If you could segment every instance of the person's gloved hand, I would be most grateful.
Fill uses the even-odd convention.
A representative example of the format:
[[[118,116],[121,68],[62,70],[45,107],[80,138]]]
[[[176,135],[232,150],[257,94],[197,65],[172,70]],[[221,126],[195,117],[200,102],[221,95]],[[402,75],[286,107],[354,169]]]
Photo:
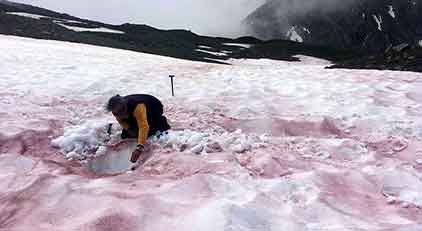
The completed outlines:
[[[138,144],[136,148],[132,153],[131,159],[129,160],[133,163],[136,163],[140,156],[141,156],[145,149],[143,145],[142,144]]]

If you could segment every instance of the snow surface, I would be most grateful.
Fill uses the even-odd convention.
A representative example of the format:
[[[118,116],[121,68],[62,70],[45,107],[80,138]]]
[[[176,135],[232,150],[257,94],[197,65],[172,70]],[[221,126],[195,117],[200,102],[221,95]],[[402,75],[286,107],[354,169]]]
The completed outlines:
[[[419,40],[418,44],[420,44],[418,45],[422,47],[422,40]]]
[[[0,36],[1,61],[0,98],[0,228],[6,230],[239,230],[388,230],[413,231],[422,228],[422,134],[422,75],[418,73],[370,70],[323,69],[330,62],[310,57],[298,56],[302,62],[290,62],[266,60],[228,60],[233,65],[221,65],[189,61],[88,45],[5,36]],[[143,165],[131,172],[128,160],[135,143],[131,140],[123,143],[119,138],[119,128],[110,114],[103,111],[104,102],[115,93],[152,93],[163,101],[165,112],[173,129],[159,138],[149,138],[146,153],[151,156]],[[170,97],[168,74],[175,74],[175,97]],[[106,133],[111,122],[111,134]]]
[[[227,56],[227,54],[223,52],[216,52],[200,49],[194,49],[199,52],[211,54],[217,56]]]
[[[57,24],[61,24],[65,22],[65,23],[69,23],[82,24],[87,24],[87,23],[79,21],[72,20],[60,19],[56,19],[58,20],[53,20],[53,22],[55,22]]]
[[[381,31],[382,31],[382,17],[380,16],[378,16],[374,14],[372,15],[374,19],[378,26],[378,30]]]
[[[125,32],[117,30],[114,30],[102,27],[96,28],[87,28],[83,27],[71,26],[59,23],[57,23],[57,24],[70,30],[72,30],[78,32],[98,32],[109,33],[124,34]]]
[[[388,12],[392,18],[395,18],[396,17],[393,6],[391,5],[387,6],[389,7],[389,11]]]
[[[27,13],[19,12],[6,12],[6,14],[8,14],[20,16],[29,18],[38,19],[45,18],[49,18],[46,16],[40,15]]]
[[[289,40],[298,42],[302,43],[303,42],[303,38],[296,32],[296,27],[294,26],[286,33],[286,37],[287,36]]]
[[[36,19],[46,18],[50,18],[52,17],[42,15],[26,13],[22,12],[6,12],[6,14],[16,15],[19,16],[31,18]],[[63,19],[55,18],[57,20],[53,20],[55,23],[59,24],[65,22],[69,23],[73,23],[86,24],[86,23],[78,21],[72,20]]]
[[[244,48],[249,48],[253,46],[251,44],[237,43],[223,43],[223,45],[232,46],[236,46]]]
[[[212,47],[201,45],[199,45],[198,48],[203,49],[212,49]]]

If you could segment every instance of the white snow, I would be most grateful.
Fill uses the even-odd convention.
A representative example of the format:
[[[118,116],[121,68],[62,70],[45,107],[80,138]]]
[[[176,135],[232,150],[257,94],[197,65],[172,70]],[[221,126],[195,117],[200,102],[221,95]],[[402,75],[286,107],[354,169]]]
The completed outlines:
[[[66,23],[84,24],[88,24],[87,23],[79,21],[71,20],[61,19],[57,19],[59,20],[54,20],[52,21],[58,24],[63,23],[65,22]]]
[[[328,61],[299,55],[301,62],[289,62],[261,59],[228,60],[231,66],[189,61],[134,52],[72,43],[32,39],[0,35],[0,50],[1,75],[0,84],[0,192],[4,199],[1,204],[0,217],[10,217],[3,225],[5,230],[30,230],[34,227],[48,230],[113,230],[226,230],[241,231],[264,230],[419,230],[422,201],[422,179],[419,161],[422,148],[422,99],[420,95],[422,77],[421,73],[369,70],[325,69]],[[152,156],[135,171],[127,171],[132,167],[129,158],[136,142],[132,139],[118,148],[120,128],[112,116],[103,109],[108,97],[117,94],[148,93],[159,97],[165,106],[165,113],[173,129],[159,138],[150,137],[147,147]],[[168,74],[175,74],[175,98],[170,93]],[[109,123],[113,123],[110,136],[107,132]]]
[[[396,17],[393,6],[391,5],[387,6],[389,7],[389,11],[388,12],[392,18],[395,18]]]
[[[237,43],[223,43],[223,45],[232,46],[236,46],[244,48],[249,48],[253,46],[251,44]]]
[[[292,41],[300,42],[301,43],[303,42],[303,38],[296,32],[296,27],[294,26],[292,26],[288,31],[286,34],[287,38]]]
[[[194,50],[199,52],[211,54],[217,56],[227,56],[227,54],[223,52],[216,52],[200,49],[196,49]]]
[[[419,40],[418,44],[421,48],[422,46],[422,40]]]
[[[304,27],[303,29],[306,33],[310,34],[311,33],[309,29]]]
[[[418,173],[412,169],[408,169],[399,167],[395,167],[381,172],[383,184],[383,192],[387,195],[394,197],[396,201],[404,203],[404,206],[411,204],[418,206],[422,206],[422,174]]]
[[[48,18],[47,16],[40,15],[27,13],[19,12],[6,12],[6,14],[16,15],[19,16],[31,18],[35,19]]]
[[[16,15],[19,16],[31,18],[36,19],[46,18],[50,18],[52,17],[42,15],[26,13],[22,12],[6,12],[6,14]],[[74,20],[70,20],[57,18],[54,18],[53,22],[54,22],[58,24],[65,22],[70,23],[87,24],[84,22]]]
[[[88,151],[93,149],[97,150],[100,146],[110,139],[109,135],[107,133],[107,125],[110,123],[98,121],[89,121],[81,125],[73,126],[66,128],[63,135],[53,140],[52,143],[53,146],[61,149],[68,159],[67,153],[72,153],[71,158],[75,159],[76,156],[81,157],[78,159],[84,159],[87,157],[84,155],[92,155],[92,153],[87,153]]]
[[[87,23],[79,21],[71,20],[64,20],[69,23],[74,23],[85,24]]]
[[[382,31],[382,18],[380,15],[378,18],[378,16],[374,14],[375,15],[372,15],[375,21],[378,25],[378,30],[381,31]]]
[[[73,26],[66,25],[61,23],[57,23],[57,24],[70,30],[72,30],[78,32],[97,32],[110,33],[123,34],[126,32],[110,29],[102,27],[96,28],[89,28]]]
[[[267,141],[264,136],[260,136],[251,134],[245,134],[240,130],[231,133],[227,132],[222,134],[198,132],[187,130],[181,131],[170,131],[166,134],[160,136],[159,138],[153,137],[149,138],[149,143],[158,145],[166,148],[170,148],[176,151],[189,151],[196,154],[205,153],[211,153],[215,151],[206,148],[213,144],[217,144],[222,148],[221,151],[230,151],[238,153],[243,153],[252,149],[262,147]],[[107,143],[114,143],[119,141],[120,131],[120,126],[112,121],[89,121],[82,124],[65,128],[63,136],[58,137],[51,142],[53,146],[60,149],[62,153],[67,159],[84,160],[91,157],[96,157],[104,155]],[[111,122],[112,128],[111,134],[106,133]]]
[[[205,49],[211,49],[212,47],[201,45],[199,45],[198,48]]]

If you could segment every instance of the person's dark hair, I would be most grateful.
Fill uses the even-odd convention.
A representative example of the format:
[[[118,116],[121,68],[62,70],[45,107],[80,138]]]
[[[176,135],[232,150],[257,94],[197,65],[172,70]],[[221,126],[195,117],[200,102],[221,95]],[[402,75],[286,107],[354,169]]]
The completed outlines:
[[[105,106],[106,111],[111,112],[115,106],[115,105],[122,104],[123,102],[123,97],[119,96],[121,95],[116,95],[112,97],[111,97],[108,101]]]

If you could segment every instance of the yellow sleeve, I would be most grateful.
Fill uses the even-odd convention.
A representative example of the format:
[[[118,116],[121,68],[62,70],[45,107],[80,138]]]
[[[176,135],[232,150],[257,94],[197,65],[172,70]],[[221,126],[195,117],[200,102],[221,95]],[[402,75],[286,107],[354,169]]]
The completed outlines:
[[[138,144],[140,144],[144,145],[146,142],[149,132],[149,125],[147,119],[147,113],[146,108],[144,104],[140,104],[135,108],[134,113],[134,117],[136,118],[139,130],[138,139]]]
[[[115,117],[119,124],[125,129],[129,129],[129,125],[125,122],[117,117]]]

